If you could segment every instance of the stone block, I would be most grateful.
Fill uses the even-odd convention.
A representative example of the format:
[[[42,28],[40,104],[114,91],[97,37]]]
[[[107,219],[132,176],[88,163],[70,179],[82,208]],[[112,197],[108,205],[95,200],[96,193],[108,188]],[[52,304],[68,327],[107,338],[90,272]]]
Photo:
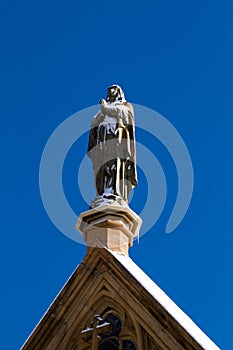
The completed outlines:
[[[133,246],[133,239],[138,236],[142,221],[140,217],[128,207],[104,205],[104,206],[89,210],[81,214],[76,225],[77,230],[82,233],[84,241],[91,247],[105,247],[113,251],[117,251],[128,255],[128,247]]]

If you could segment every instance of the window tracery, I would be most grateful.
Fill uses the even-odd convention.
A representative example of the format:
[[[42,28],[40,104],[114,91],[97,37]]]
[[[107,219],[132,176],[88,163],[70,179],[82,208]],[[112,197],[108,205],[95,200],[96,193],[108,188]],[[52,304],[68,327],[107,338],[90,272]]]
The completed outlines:
[[[108,310],[101,315],[95,315],[93,320],[87,328],[81,331],[81,336],[85,343],[90,345],[85,349],[90,350],[137,350],[136,343],[135,339],[133,338],[132,329],[131,325],[131,331],[129,331],[127,325],[123,324],[126,317],[122,320],[117,313],[112,310]]]

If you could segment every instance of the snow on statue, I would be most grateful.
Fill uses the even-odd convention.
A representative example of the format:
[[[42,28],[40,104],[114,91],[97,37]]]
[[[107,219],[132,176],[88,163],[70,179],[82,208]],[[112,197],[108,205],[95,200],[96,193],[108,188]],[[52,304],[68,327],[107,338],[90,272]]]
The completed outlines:
[[[92,122],[89,138],[88,155],[92,161],[97,195],[91,204],[91,208],[104,204],[110,204],[127,205],[129,194],[132,188],[137,186],[136,161],[134,129],[134,114],[132,105],[128,102],[126,102],[124,94],[120,86],[116,85],[111,85],[107,91],[107,98],[100,101],[100,111],[94,118]]]

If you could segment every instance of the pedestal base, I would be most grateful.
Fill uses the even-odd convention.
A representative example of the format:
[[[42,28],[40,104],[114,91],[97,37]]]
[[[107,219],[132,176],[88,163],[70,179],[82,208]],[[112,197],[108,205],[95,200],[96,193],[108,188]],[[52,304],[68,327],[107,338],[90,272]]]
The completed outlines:
[[[90,247],[105,247],[111,250],[128,254],[128,247],[133,246],[133,238],[139,235],[139,230],[141,226],[142,222],[141,218],[128,207],[127,207],[105,205],[100,207],[90,210],[81,214],[78,220],[76,227],[83,235],[84,240]]]

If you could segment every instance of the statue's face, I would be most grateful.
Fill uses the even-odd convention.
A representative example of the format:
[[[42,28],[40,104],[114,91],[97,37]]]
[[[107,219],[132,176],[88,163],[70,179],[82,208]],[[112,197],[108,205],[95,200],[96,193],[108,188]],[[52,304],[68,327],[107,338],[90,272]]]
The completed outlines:
[[[109,87],[107,92],[107,96],[108,96],[110,102],[114,102],[117,96],[118,92],[118,87],[113,85],[114,86]]]

